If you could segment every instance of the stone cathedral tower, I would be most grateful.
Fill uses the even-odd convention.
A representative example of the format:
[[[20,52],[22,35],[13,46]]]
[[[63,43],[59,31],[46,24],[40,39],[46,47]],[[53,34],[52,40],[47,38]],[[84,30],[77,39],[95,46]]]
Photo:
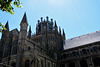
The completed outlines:
[[[55,23],[52,18],[49,22],[49,17],[45,17],[47,18],[45,19],[44,20],[42,16],[40,21],[39,19],[38,22],[36,26],[36,34],[31,35],[32,31],[31,33],[31,26],[29,26],[29,30],[27,33],[28,21],[26,15],[26,13],[24,13],[24,15],[20,24],[20,31],[19,31],[16,29],[15,29],[11,31],[9,31],[8,21],[6,25],[7,30],[5,31],[3,31],[0,45],[1,46],[4,48],[0,51],[0,61],[3,65],[4,66],[22,67],[57,67],[57,61],[59,57],[58,54],[59,56],[59,51],[63,50],[63,44],[64,36],[66,36],[61,34],[61,30],[60,27],[58,32],[58,27],[55,20]],[[10,47],[7,47],[8,46]]]
[[[2,36],[0,42],[0,67],[35,67],[100,67],[100,31],[98,31],[91,33],[80,36],[74,38],[68,39],[66,40],[64,29],[63,30],[61,33],[61,28],[57,26],[57,22],[55,21],[52,20],[54,19],[49,20],[49,17],[45,17],[47,18],[45,19],[44,20],[42,16],[40,20],[39,19],[36,25],[36,33],[34,34],[32,34],[32,30],[30,25],[29,28],[29,30],[27,30],[29,24],[27,18],[26,13],[25,13],[20,24],[20,31],[16,30],[18,29],[9,30],[9,25],[8,20],[5,26],[8,29],[2,31]],[[58,30],[59,28],[59,32]]]

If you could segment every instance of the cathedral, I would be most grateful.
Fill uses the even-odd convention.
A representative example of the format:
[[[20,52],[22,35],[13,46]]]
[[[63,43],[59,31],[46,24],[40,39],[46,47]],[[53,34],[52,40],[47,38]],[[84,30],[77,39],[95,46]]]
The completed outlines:
[[[54,22],[53,19],[49,20],[48,15],[44,20],[42,16],[40,20],[38,20],[36,27],[36,33],[34,34],[32,34],[31,30],[31,26],[28,26],[29,23],[28,22],[27,17],[25,12],[24,15],[21,21],[20,26],[20,30],[19,32],[17,28],[10,31],[9,30],[9,26],[8,21],[5,26],[7,30],[3,30],[2,32],[2,36],[0,40],[0,67],[100,67],[100,35],[100,31],[93,32],[91,33],[76,37],[70,39],[66,39],[64,29],[63,30],[61,35],[61,30],[60,26],[58,31],[58,27],[55,20]],[[29,27],[29,30],[26,29]]]

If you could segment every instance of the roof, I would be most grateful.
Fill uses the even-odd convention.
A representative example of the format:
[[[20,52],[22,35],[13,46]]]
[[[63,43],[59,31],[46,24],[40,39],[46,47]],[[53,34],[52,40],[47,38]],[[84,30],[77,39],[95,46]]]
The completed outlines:
[[[92,43],[99,41],[100,41],[100,30],[95,32],[94,32],[80,36],[66,40],[65,39],[64,49],[68,49],[77,47],[81,46]]]

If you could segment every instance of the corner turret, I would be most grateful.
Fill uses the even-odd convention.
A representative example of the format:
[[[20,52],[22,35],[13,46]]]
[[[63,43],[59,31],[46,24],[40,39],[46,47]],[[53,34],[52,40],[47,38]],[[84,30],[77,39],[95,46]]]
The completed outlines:
[[[23,38],[27,38],[27,31],[28,23],[26,15],[26,12],[25,12],[21,22],[20,25],[20,32],[22,36],[20,37]]]

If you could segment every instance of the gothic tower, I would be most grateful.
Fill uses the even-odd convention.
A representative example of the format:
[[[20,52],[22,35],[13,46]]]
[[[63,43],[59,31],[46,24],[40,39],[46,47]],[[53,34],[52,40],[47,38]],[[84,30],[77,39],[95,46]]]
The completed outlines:
[[[20,24],[20,31],[19,36],[18,45],[17,58],[17,63],[16,61],[17,65],[16,63],[17,66],[15,67],[23,67],[22,64],[23,56],[22,58],[24,50],[24,45],[26,45],[26,41],[25,43],[27,36],[27,31],[28,23],[26,15],[26,13],[25,13],[22,20]]]

